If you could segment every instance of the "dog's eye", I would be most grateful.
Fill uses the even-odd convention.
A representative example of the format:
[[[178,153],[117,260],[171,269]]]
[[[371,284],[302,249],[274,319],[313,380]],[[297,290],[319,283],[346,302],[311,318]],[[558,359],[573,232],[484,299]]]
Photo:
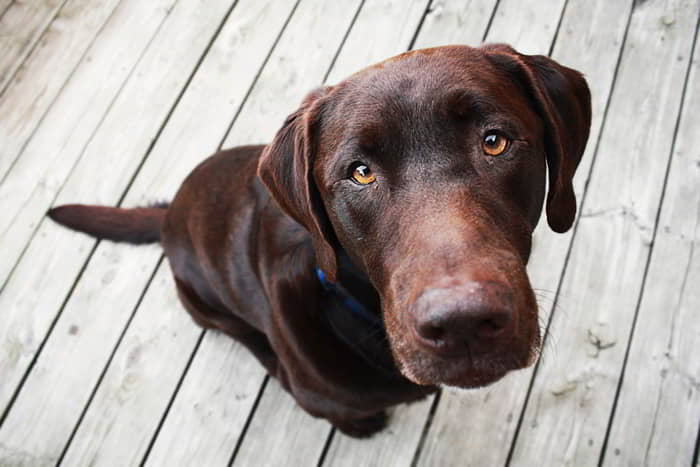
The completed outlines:
[[[371,184],[376,180],[376,176],[369,167],[361,163],[356,163],[352,169],[352,179],[357,183],[363,185]]]
[[[495,132],[488,132],[485,136],[482,142],[482,146],[484,153],[490,156],[496,156],[500,155],[505,152],[509,145],[509,141],[506,137],[499,133]]]

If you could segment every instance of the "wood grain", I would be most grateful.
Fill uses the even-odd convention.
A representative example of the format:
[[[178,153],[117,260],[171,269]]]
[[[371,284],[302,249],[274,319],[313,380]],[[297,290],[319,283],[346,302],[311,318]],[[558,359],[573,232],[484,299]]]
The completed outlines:
[[[527,54],[548,54],[549,50],[548,46],[552,44],[566,2],[562,0],[548,0],[544,3],[540,0],[500,0],[486,42],[491,43],[505,43],[513,45],[519,52]]]
[[[176,385],[190,356],[188,349],[195,345],[201,331],[181,309],[173,292],[175,285],[167,264],[163,264],[156,274],[108,367],[61,463],[70,466],[138,466],[149,444],[150,437],[169,401],[161,388]],[[73,368],[103,367],[105,363],[96,355],[74,352]],[[75,417],[79,412],[58,413],[51,407],[55,420],[61,424],[71,418],[74,425],[78,421]],[[94,385],[87,370],[74,383],[86,386]],[[78,329],[72,335],[70,326],[65,338],[79,338],[80,332],[90,332],[90,328],[82,331],[78,322],[73,329]],[[100,303],[90,304],[86,306],[108,314],[108,309],[99,310]],[[112,347],[104,334],[101,344],[104,348]],[[72,376],[56,382],[65,388]],[[130,303],[122,303],[126,308]],[[77,403],[85,403],[80,398]]]
[[[140,248],[137,255],[129,255],[129,249],[115,244],[103,243],[86,269],[82,280],[73,292],[0,430],[0,458],[29,455],[42,462],[48,459],[53,462],[60,454],[100,374],[112,347],[104,343],[116,342],[138,299],[140,293],[131,293],[134,283],[143,284],[151,275],[153,268],[140,268],[133,259],[159,258],[160,250],[156,246]],[[230,2],[223,0],[216,2],[191,0],[178,3],[146,53],[143,60],[104,120],[100,132],[95,136],[59,197],[58,203],[94,201],[98,204],[116,204],[147,149],[153,135],[160,128],[190,75],[230,7]],[[40,299],[51,298],[48,307],[37,306],[34,294],[14,296],[15,302],[4,290],[0,300],[7,299],[12,306],[7,309],[2,330],[14,338],[31,338],[18,344],[18,357],[2,374],[3,392],[10,396],[21,380],[57,312],[56,307],[69,290],[95,241],[44,222],[40,228],[55,233],[64,241],[59,244],[49,242],[33,257],[24,255],[35,281],[41,276],[50,277],[50,290],[40,294]],[[109,308],[109,314],[97,313],[99,303],[119,304]],[[79,338],[72,339],[71,328],[74,324],[84,331]]]
[[[13,76],[24,60],[31,52],[34,46],[56,15],[63,4],[67,0],[45,0],[29,2],[17,2],[11,5],[7,5],[7,11],[0,3],[0,50],[4,51],[0,57],[0,95],[2,93]]]
[[[377,467],[399,467],[411,465],[414,456],[423,431],[424,424],[428,416],[434,398],[432,396],[423,400],[408,405],[404,404],[389,409],[390,419],[387,428],[368,439],[359,439],[350,437],[336,430],[325,459],[323,465],[350,467],[358,466]]]
[[[653,1],[638,3],[634,9],[605,128],[571,252],[570,265],[565,274],[561,290],[569,298],[566,313],[554,312],[551,330],[557,336],[557,345],[552,354],[546,349],[536,376],[512,457],[512,465],[530,465],[543,457],[558,465],[594,465],[598,463],[646,266],[667,165],[698,16],[698,3],[678,0],[673,2]]]
[[[0,0],[0,16],[4,15],[4,14],[10,7],[14,2],[14,0]]]
[[[176,0],[159,0],[151,2],[129,1],[122,3],[112,16],[44,117],[28,143],[0,186],[0,209],[4,214],[0,219],[0,248],[6,253],[0,265],[0,284],[4,284],[35,232],[40,221],[85,150],[125,82],[131,75],[140,58],[167,16]]]
[[[281,465],[312,465],[320,456],[331,427],[327,421],[313,417],[304,411],[280,385],[276,380],[270,379],[260,403],[239,451],[234,459],[233,466],[250,466],[273,467]]]
[[[145,464],[149,466],[197,465],[224,466],[228,464],[258,394],[266,372],[249,351],[226,335],[207,332],[173,404]],[[178,307],[178,312],[184,312]]]
[[[486,33],[489,22],[493,15],[497,0],[437,0],[432,2],[418,34],[414,49],[433,47],[444,45],[461,44],[479,46]]]
[[[366,0],[358,18],[326,80],[326,84],[333,84],[345,79],[348,75],[375,63],[407,50],[409,47],[428,4],[427,0]]]
[[[650,465],[681,466],[691,465],[700,417],[700,361],[696,357],[700,342],[700,323],[697,313],[700,308],[700,230],[700,135],[700,118],[696,111],[700,106],[700,47],[696,45],[681,120],[673,154],[652,255],[622,384],[613,421],[604,465]]]
[[[12,81],[8,84],[0,98],[0,117],[4,123],[0,127],[0,180],[2,180],[22,150],[40,121],[100,30],[121,0],[68,0],[61,9],[58,16],[52,21],[41,37],[34,51],[14,74]]]
[[[73,283],[92,242],[81,242],[77,249],[62,251],[68,243],[80,238],[50,223],[39,225],[51,203],[104,117],[115,97],[165,17],[164,6],[173,5],[171,0],[149,2],[133,1],[122,5],[111,19],[104,32],[90,50],[94,66],[81,66],[58,99],[15,167],[0,186],[0,209],[4,214],[0,219],[0,244],[3,250],[3,259],[0,263],[0,283],[5,284],[0,293],[0,306],[5,314],[0,331],[0,339],[6,344],[0,347],[0,372],[4,384],[0,385],[0,408],[4,409],[45,334],[52,320]],[[38,227],[38,233],[25,252],[24,247]],[[131,32],[128,41],[124,39],[123,28]],[[85,186],[85,179],[74,182]],[[23,253],[25,258],[16,264]],[[6,281],[14,269],[14,276]]]

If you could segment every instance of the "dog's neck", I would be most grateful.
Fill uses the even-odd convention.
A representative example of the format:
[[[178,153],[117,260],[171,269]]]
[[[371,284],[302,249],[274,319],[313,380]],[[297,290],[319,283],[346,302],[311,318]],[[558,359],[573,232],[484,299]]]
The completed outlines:
[[[338,264],[338,271],[337,273],[338,283],[362,304],[368,311],[372,313],[379,319],[381,319],[381,307],[379,295],[364,272],[354,264],[346,252],[342,248],[337,252]]]
[[[381,315],[380,299],[378,294],[365,274],[353,264],[346,253],[341,250],[338,254],[338,281],[334,284],[330,284],[320,272],[319,279],[332,303],[325,315],[330,326],[335,335],[372,366],[384,373],[394,376],[399,374],[392,356]]]

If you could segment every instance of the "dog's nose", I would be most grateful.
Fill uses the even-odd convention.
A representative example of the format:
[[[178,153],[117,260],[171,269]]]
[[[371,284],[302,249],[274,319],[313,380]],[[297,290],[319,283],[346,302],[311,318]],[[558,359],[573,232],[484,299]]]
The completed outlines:
[[[414,334],[421,346],[432,353],[444,356],[461,356],[469,353],[473,355],[486,352],[502,339],[506,339],[513,329],[512,291],[498,282],[488,282],[471,282],[459,287],[429,289],[423,292],[416,302],[414,309]]]

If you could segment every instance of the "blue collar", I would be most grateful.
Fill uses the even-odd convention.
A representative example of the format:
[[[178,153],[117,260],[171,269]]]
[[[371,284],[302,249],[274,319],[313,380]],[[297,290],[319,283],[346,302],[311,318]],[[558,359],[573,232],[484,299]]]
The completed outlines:
[[[402,378],[395,365],[385,332],[382,317],[371,311],[338,283],[331,282],[320,268],[314,268],[315,272],[321,285],[327,294],[331,295],[340,306],[330,306],[324,314],[328,324],[337,337],[347,345],[372,367],[393,378],[397,377]]]
[[[340,300],[343,305],[355,315],[361,318],[369,324],[377,325],[381,325],[381,321],[380,317],[370,311],[356,299],[344,288],[340,284],[329,281],[325,274],[320,268],[316,267],[315,272],[322,286],[328,293],[333,294],[336,298]]]

